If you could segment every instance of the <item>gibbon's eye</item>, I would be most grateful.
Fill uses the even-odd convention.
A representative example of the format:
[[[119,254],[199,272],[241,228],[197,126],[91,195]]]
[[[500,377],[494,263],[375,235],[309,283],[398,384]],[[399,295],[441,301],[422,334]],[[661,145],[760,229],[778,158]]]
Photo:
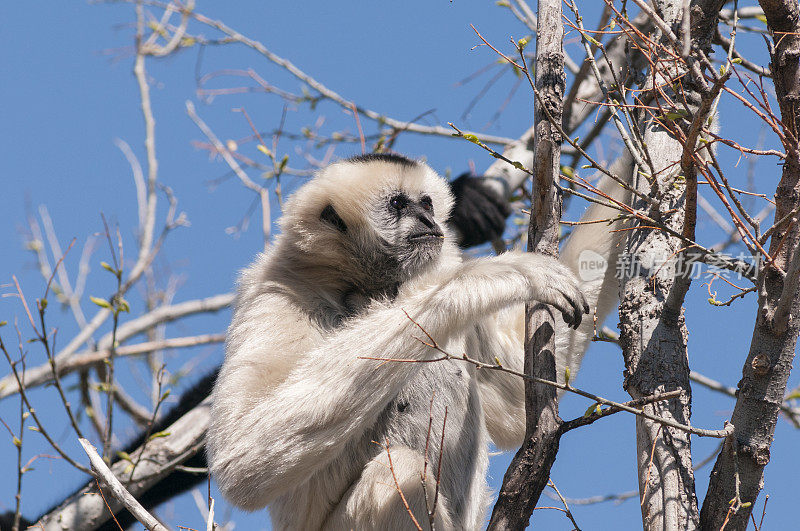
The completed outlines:
[[[401,210],[408,205],[408,198],[403,194],[399,194],[392,197],[389,201],[390,207],[396,210]]]
[[[433,207],[432,200],[428,195],[424,196],[420,199],[420,203],[422,207],[425,211],[431,212],[433,211]]]

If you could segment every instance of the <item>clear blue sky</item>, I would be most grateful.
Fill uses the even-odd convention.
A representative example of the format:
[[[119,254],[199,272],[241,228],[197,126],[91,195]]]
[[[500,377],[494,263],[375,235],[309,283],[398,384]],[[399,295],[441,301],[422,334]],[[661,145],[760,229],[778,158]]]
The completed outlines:
[[[121,227],[129,258],[134,255],[135,191],[129,165],[114,144],[116,137],[129,143],[144,165],[143,125],[132,67],[133,6],[121,4],[3,2],[0,15],[6,22],[0,30],[0,179],[2,194],[0,213],[0,320],[18,320],[27,338],[30,330],[9,282],[16,275],[30,301],[41,295],[44,284],[22,243],[26,217],[44,204],[50,212],[62,247],[77,237],[76,247],[64,262],[73,280],[84,239],[102,230],[101,213]],[[451,122],[480,131],[485,127],[516,82],[513,75],[506,73],[466,117],[462,115],[498,66],[463,87],[454,83],[497,60],[486,47],[472,49],[479,42],[469,25],[474,24],[488,40],[502,45],[529,32],[509,12],[487,1],[314,2],[199,2],[198,10],[260,41],[347,98],[397,119],[409,120],[433,109],[423,120],[431,125]],[[205,139],[185,114],[184,101],[195,101],[199,114],[222,139],[242,139],[251,133],[242,115],[231,110],[243,106],[261,130],[273,130],[281,119],[283,104],[277,96],[258,94],[219,96],[210,104],[197,99],[195,77],[225,68],[253,69],[273,85],[299,93],[302,85],[252,51],[236,45],[206,49],[200,62],[197,46],[165,59],[148,61],[161,181],[173,189],[192,226],[173,231],[156,266],[163,276],[176,275],[182,280],[175,302],[231,291],[236,271],[247,264],[262,245],[257,221],[237,239],[224,231],[239,222],[253,198],[232,178],[211,187],[208,183],[225,175],[227,168],[190,144]],[[552,476],[564,495],[579,498],[636,489],[634,421],[631,416],[617,415],[565,436]],[[735,387],[749,345],[755,306],[752,297],[729,308],[711,308],[705,288],[696,281],[687,300],[691,367]],[[763,492],[769,494],[768,528],[784,528],[794,514],[800,433],[780,419]],[[455,139],[404,135],[394,148],[415,157],[423,156],[441,173],[485,169],[492,160],[473,145]],[[23,513],[35,516],[85,480],[61,461],[41,459],[24,479]],[[621,388],[623,364],[617,348],[599,343],[590,349],[577,385],[618,401],[628,397]],[[640,527],[639,506],[635,498],[619,505],[572,506],[578,524],[587,529]],[[323,133],[356,128],[351,117],[331,103],[321,103],[314,112],[302,105],[288,108],[286,130],[294,133],[324,115]],[[31,393],[37,409],[72,456],[85,462],[52,388]],[[487,132],[516,138],[532,120],[532,97],[523,84]],[[716,429],[728,418],[734,401],[695,386],[693,424]],[[723,99],[721,117],[723,131],[746,145],[756,146],[762,127],[751,115]],[[0,512],[13,507],[16,453],[6,432],[0,427],[0,478]],[[222,359],[219,346],[195,349],[168,360],[175,371],[194,356],[199,364],[175,386],[174,394]],[[224,313],[185,320],[166,328],[168,337],[223,331],[230,316]],[[109,260],[108,249],[101,245],[92,258],[87,295],[107,296],[113,289],[112,279],[98,264]],[[186,496],[159,511],[170,523],[201,528],[201,518],[190,497]],[[771,196],[781,168],[771,159],[755,162],[756,187]],[[71,315],[52,304],[49,324],[59,327],[58,344],[63,346],[77,330]],[[737,163],[738,153],[724,148],[720,154],[736,184],[746,187],[749,159]],[[555,510],[536,511],[533,521],[546,529],[570,529],[568,521]],[[267,513],[246,514],[233,514],[241,529],[269,528]],[[741,42],[759,64],[767,64],[760,37],[742,33]],[[19,406],[16,398],[0,402],[0,417],[16,430]],[[568,395],[561,405],[563,419],[581,415],[589,403]],[[490,484],[497,490],[511,455],[499,455],[492,460]],[[26,432],[25,458],[50,450],[38,434]],[[307,167],[294,148],[304,144],[283,138],[278,150],[289,154],[291,167]],[[722,233],[707,217],[701,217],[702,242],[714,244]],[[695,462],[701,462],[716,446],[716,441],[693,439]],[[137,399],[148,404],[147,391],[137,390],[143,370],[123,380]],[[611,157],[620,144],[608,128],[599,157]],[[702,502],[710,470],[708,466],[696,473],[698,497]],[[46,361],[40,348],[27,344],[29,365]],[[593,26],[599,2],[583,2],[587,23]],[[336,157],[360,152],[357,144],[337,147]],[[243,155],[264,160],[252,143],[241,147]],[[573,34],[566,49],[577,59],[580,53]],[[213,87],[236,86],[238,79],[214,80]],[[6,343],[16,345],[12,329],[1,330]],[[583,207],[574,200],[569,213],[574,219]],[[131,294],[134,312],[141,309],[139,294]],[[298,179],[286,178],[283,190],[291,191]],[[375,123],[362,121],[367,134],[375,131]],[[212,30],[194,25],[194,30],[213,37]],[[229,514],[218,495],[218,514]],[[82,308],[91,316],[95,308],[86,300]],[[131,437],[135,430],[127,425],[120,433]],[[558,505],[543,497],[541,505]]]

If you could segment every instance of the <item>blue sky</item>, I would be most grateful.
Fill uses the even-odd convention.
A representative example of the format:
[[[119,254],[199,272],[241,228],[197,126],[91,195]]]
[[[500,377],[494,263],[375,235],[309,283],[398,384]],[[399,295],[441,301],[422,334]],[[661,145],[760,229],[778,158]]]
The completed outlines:
[[[74,279],[84,239],[102,230],[101,213],[120,226],[129,256],[134,256],[135,190],[129,165],[113,140],[126,140],[144,165],[143,126],[132,68],[133,6],[123,4],[3,2],[0,16],[9,23],[0,28],[0,181],[2,188],[0,215],[0,321],[19,319],[23,334],[30,335],[18,300],[11,296],[11,275],[16,275],[30,301],[42,295],[44,284],[21,238],[29,212],[37,216],[40,204],[48,209],[62,247],[78,239],[64,265]],[[446,125],[447,121],[488,133],[516,138],[532,120],[532,96],[522,85],[493,124],[485,128],[517,81],[507,72],[465,117],[464,112],[501,65],[460,87],[455,83],[497,60],[486,47],[474,48],[479,42],[469,25],[474,24],[488,40],[501,45],[530,33],[507,10],[486,2],[416,0],[405,2],[200,2],[197,10],[266,45],[347,98],[399,120],[409,120],[426,113],[423,123]],[[212,185],[228,168],[191,144],[205,138],[184,113],[187,99],[221,139],[241,139],[250,135],[249,125],[235,108],[245,108],[259,129],[269,132],[279,124],[285,104],[275,95],[243,94],[217,97],[209,104],[196,96],[196,76],[224,69],[254,69],[262,78],[283,89],[300,93],[302,84],[240,44],[207,48],[200,58],[196,46],[164,59],[148,60],[161,182],[171,187],[192,225],[172,232],[156,266],[162,276],[181,279],[175,302],[231,291],[236,273],[262,248],[257,222],[236,238],[224,230],[239,223],[254,197],[232,178]],[[552,476],[564,495],[579,498],[636,489],[634,418],[620,414],[565,436]],[[691,367],[735,387],[752,333],[755,301],[750,297],[728,309],[709,306],[705,287],[696,281],[686,301]],[[793,515],[800,434],[780,419],[763,492],[770,495],[766,523],[779,528]],[[394,148],[415,157],[424,156],[439,172],[456,175],[471,168],[486,169],[492,160],[473,145],[456,139],[403,135]],[[83,482],[79,474],[60,461],[41,459],[24,479],[23,513],[31,517]],[[613,345],[595,344],[587,356],[577,385],[603,396],[623,400],[621,355]],[[636,499],[622,503],[572,507],[578,523],[586,529],[637,528],[641,522]],[[773,160],[739,159],[738,151],[720,149],[720,156],[735,183],[745,188],[750,170],[759,191],[772,195],[781,168]],[[352,116],[324,101],[313,111],[303,104],[287,108],[285,130],[295,133],[324,116],[321,132],[356,131]],[[722,131],[746,145],[756,145],[764,128],[750,115],[724,97],[720,107]],[[73,457],[85,461],[51,388],[31,393],[35,404]],[[693,424],[718,429],[729,415],[734,401],[695,386]],[[193,358],[198,365],[175,386],[174,394],[222,359],[221,347],[196,348],[168,360],[174,370]],[[168,326],[167,337],[223,331],[230,316],[226,312],[193,318]],[[114,288],[111,276],[99,267],[100,261],[110,261],[107,247],[100,245],[92,258],[86,295],[107,296]],[[200,528],[201,516],[188,496],[159,511],[172,523]],[[53,304],[48,321],[59,329],[57,342],[63,346],[77,329],[70,315]],[[0,476],[13,478],[16,454],[4,431],[0,436]],[[532,521],[547,529],[570,529],[568,521],[557,510],[537,510]],[[741,32],[740,44],[759,64],[767,64],[760,36]],[[304,144],[284,137],[278,147],[296,169],[308,167],[294,148]],[[236,514],[240,529],[268,528],[266,513]],[[570,395],[562,402],[561,415],[566,419],[581,415],[589,404]],[[723,233],[705,216],[698,227],[702,243],[715,244]],[[0,418],[16,427],[19,408],[16,398],[0,401]],[[27,431],[24,455],[51,453],[38,435]],[[510,455],[494,457],[490,471],[492,487],[498,488]],[[609,127],[597,156],[610,158],[620,145]],[[0,512],[12,506],[15,481],[1,481]],[[716,441],[693,439],[696,463],[716,448]],[[148,398],[135,375],[126,377],[135,397],[145,404]],[[698,498],[703,499],[710,467],[696,473]],[[586,22],[594,25],[598,2],[583,2]],[[40,349],[27,345],[29,365],[46,361]],[[242,81],[228,77],[211,81],[213,87],[238,86]],[[240,152],[254,159],[263,158],[252,143],[241,145]],[[357,144],[338,146],[338,157],[361,152]],[[576,59],[580,53],[573,34],[566,48]],[[573,200],[568,213],[574,220],[584,206]],[[286,177],[282,188],[289,193],[300,180]],[[4,341],[16,345],[12,329],[2,329]],[[142,309],[138,294],[130,294],[134,312]],[[361,120],[367,134],[375,131],[375,123]],[[122,425],[122,437],[134,435],[134,428]],[[82,307],[90,316],[95,309],[87,299]],[[214,37],[209,28],[194,26],[195,31]],[[543,497],[541,505],[558,505]],[[161,200],[159,216],[167,212]]]

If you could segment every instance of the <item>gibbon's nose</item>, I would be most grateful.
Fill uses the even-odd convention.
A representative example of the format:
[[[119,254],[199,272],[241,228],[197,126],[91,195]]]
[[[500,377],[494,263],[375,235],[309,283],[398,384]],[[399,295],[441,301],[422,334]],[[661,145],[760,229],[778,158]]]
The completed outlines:
[[[414,213],[416,220],[415,224],[411,231],[411,237],[415,238],[424,236],[441,238],[443,233],[438,225],[435,221],[431,213],[419,207]]]
[[[432,215],[428,212],[423,210],[417,214],[418,220],[426,227],[430,229],[438,228],[434,220]]]

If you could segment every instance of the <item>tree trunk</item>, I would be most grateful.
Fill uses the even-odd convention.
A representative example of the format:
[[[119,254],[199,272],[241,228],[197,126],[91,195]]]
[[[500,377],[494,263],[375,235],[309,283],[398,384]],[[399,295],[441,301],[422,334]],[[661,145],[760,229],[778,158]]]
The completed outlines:
[[[625,251],[632,265],[621,277],[620,336],[626,368],[624,387],[634,399],[662,392],[681,390],[679,398],[647,405],[643,409],[648,413],[688,425],[691,417],[691,394],[687,347],[688,334],[684,320],[682,304],[691,279],[678,275],[671,262],[683,246],[679,239],[656,229],[636,228],[630,232]],[[688,433],[639,417],[636,421],[637,459],[643,526],[647,530],[696,529],[699,522],[692,467],[690,437]],[[682,167],[673,164],[682,158],[683,146],[672,134],[643,113],[639,126],[653,168],[640,168],[633,173],[635,189],[655,200],[651,205],[639,198],[634,205],[678,232],[682,230],[686,213],[686,182],[676,179]],[[646,88],[653,89],[653,84],[665,84],[664,90],[670,90],[669,77],[682,74],[676,62],[658,62],[667,57],[652,57],[655,71],[648,72]],[[681,35],[682,3],[676,0],[654,1],[656,10],[677,35]],[[652,40],[669,46],[666,39],[657,31]],[[669,106],[665,100],[650,105]]]
[[[560,135],[548,120],[548,115],[558,123],[562,121],[562,111],[565,83],[561,0],[539,0],[535,83],[540,96],[535,103],[534,121],[535,135],[534,175],[532,211],[529,229],[528,250],[554,256],[558,254],[559,223],[561,218],[561,197],[555,186],[560,174]],[[526,413],[526,439],[507,470],[488,529],[524,529],[527,525],[535,505],[547,483],[559,446],[561,420],[558,415],[558,398],[554,387],[525,381]],[[552,381],[556,381],[554,317],[551,308],[542,304],[526,305],[525,373]]]
[[[772,235],[769,251],[776,266],[767,264],[761,269],[758,280],[759,289],[758,312],[749,352],[738,387],[738,395],[732,418],[735,429],[732,437],[727,440],[713,468],[708,493],[703,504],[701,519],[703,529],[745,529],[755,501],[763,485],[763,471],[770,458],[770,449],[777,420],[793,361],[800,324],[800,301],[797,296],[800,229],[796,216]],[[761,0],[762,5],[773,39],[775,49],[771,59],[771,67],[784,130],[787,137],[784,145],[787,155],[775,196],[776,204],[775,219],[780,220],[800,206],[800,153],[798,149],[798,127],[800,123],[800,17],[797,0]]]

